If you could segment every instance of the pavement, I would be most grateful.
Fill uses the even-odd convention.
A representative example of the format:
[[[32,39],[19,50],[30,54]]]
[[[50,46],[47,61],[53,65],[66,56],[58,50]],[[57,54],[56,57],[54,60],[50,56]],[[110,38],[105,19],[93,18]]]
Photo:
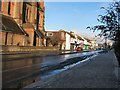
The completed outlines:
[[[99,55],[93,58],[89,59],[89,60],[76,65],[76,66],[73,67],[61,72],[61,73],[51,76],[47,78],[43,81],[39,81],[25,87],[26,88],[113,88],[120,89],[120,68],[118,66],[117,60],[113,51],[109,51],[111,52],[105,53],[99,54]]]
[[[80,53],[74,50],[40,50],[38,51],[26,51],[24,52],[18,51],[4,52],[0,52],[0,55],[16,55],[25,54],[23,55],[27,54],[31,55],[29,54],[33,55],[34,53],[34,57],[36,55],[42,56],[51,55],[60,55],[67,54]],[[89,51],[85,51],[83,52],[87,52]],[[82,52],[82,51],[81,50],[81,52]]]

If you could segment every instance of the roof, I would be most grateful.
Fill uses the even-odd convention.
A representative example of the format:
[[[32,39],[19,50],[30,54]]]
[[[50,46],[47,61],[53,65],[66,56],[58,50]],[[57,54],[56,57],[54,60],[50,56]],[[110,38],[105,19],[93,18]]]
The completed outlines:
[[[68,32],[61,29],[61,30],[58,31],[63,32],[70,34],[69,35],[73,38],[75,38],[75,36],[71,33]]]
[[[47,33],[56,33],[60,31],[58,31],[44,31]]]
[[[84,39],[79,36],[77,36],[78,39],[84,41]]]
[[[45,31],[48,33],[56,33],[61,32],[68,33],[72,38],[76,38],[75,37],[72,33],[70,33],[61,29],[58,31]]]
[[[2,31],[7,32],[11,32],[17,34],[26,34],[22,31],[24,30],[21,30],[21,29],[12,17],[4,15],[2,15]]]
[[[83,38],[86,39],[89,43],[91,40],[87,38]]]
[[[26,36],[29,36],[27,32],[24,31],[26,30],[22,29],[24,28],[20,26],[21,29]]]
[[[71,33],[68,32],[69,35],[73,38],[75,38],[75,36]]]
[[[35,30],[35,33],[41,38],[46,38],[44,34],[39,30]]]
[[[5,30],[5,26],[1,23],[3,22],[0,22],[0,30],[2,27],[2,30]]]

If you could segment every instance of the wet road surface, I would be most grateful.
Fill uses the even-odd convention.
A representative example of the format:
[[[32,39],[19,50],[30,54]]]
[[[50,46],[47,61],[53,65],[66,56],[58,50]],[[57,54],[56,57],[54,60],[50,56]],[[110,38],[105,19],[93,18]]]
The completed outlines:
[[[41,80],[41,75],[45,73],[46,72],[48,72],[51,67],[55,65],[57,65],[62,62],[64,62],[69,59],[76,57],[81,57],[85,55],[93,54],[96,52],[86,52],[82,53],[76,53],[72,54],[58,55],[41,56],[37,55],[39,56],[28,58],[24,58],[27,56],[29,56],[29,54],[21,54],[7,55],[3,55],[2,68],[3,89],[4,88],[8,88],[12,87],[11,88],[15,87],[16,88],[20,88],[30,84],[31,83]],[[34,54],[31,55],[34,56]]]

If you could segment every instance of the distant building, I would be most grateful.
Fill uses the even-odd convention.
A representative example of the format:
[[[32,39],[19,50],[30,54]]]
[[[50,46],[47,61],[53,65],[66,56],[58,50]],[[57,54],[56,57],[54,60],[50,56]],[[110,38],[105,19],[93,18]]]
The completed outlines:
[[[66,37],[64,36],[66,36],[65,32],[57,31],[46,31],[47,41],[47,46],[51,46],[56,47],[61,50],[65,50],[65,45]]]
[[[83,44],[84,40],[85,39],[80,38],[82,37],[73,32],[71,32],[69,33],[75,37],[73,38],[71,38],[71,49],[76,49],[78,47],[84,48],[80,46]]]
[[[98,47],[98,45],[95,40],[91,40],[90,42],[91,44],[90,49],[96,50]]]
[[[13,45],[30,46],[46,46],[46,40],[44,26],[44,12],[45,8],[44,5],[44,1],[42,0],[39,2],[17,2],[17,0],[13,2],[4,2],[4,0],[2,0],[0,8],[0,12],[2,17],[2,23],[0,23],[1,27],[2,25],[2,30],[0,31],[2,35],[2,42],[0,42],[0,45]]]
[[[48,38],[47,41],[47,45],[50,46],[54,46],[55,43],[56,46],[57,47],[61,50],[75,50],[77,46],[81,45],[80,44],[83,40],[81,37],[76,34],[74,35],[75,34],[62,30],[58,30],[60,31],[46,31],[47,33],[46,34]]]
[[[83,37],[82,37],[84,40],[84,45],[83,49],[86,50],[96,50],[98,47],[98,45],[95,40],[91,40],[87,38]]]

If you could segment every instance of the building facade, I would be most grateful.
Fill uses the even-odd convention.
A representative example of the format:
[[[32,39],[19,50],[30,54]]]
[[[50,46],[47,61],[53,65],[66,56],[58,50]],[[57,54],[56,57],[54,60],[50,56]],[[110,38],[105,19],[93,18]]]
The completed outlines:
[[[63,30],[58,30],[60,31],[47,31],[47,36],[49,39],[49,41],[52,40],[50,41],[56,43],[56,46],[61,50],[75,50],[79,45],[80,47],[80,44],[84,41],[81,37],[76,34],[73,33],[75,32],[70,33],[72,32],[68,32]],[[53,46],[51,45],[55,46],[49,42],[49,43],[47,44]]]
[[[44,27],[44,13],[45,9],[44,5],[44,1],[42,0],[39,2],[24,2],[21,0],[21,2],[18,2],[14,0],[14,2],[6,2],[2,1],[1,4],[0,11],[2,19],[1,25],[2,27],[1,33],[2,35],[2,39],[7,41],[10,42],[10,37],[14,40],[12,42],[12,44],[7,43],[3,42],[0,43],[2,45],[14,45],[31,46],[46,46],[45,30]],[[12,23],[6,24],[8,21]],[[14,27],[13,24],[17,27],[19,28],[16,28]],[[22,32],[23,33],[18,33],[18,32]],[[9,33],[8,35],[5,33]],[[11,36],[9,35],[10,34],[12,34]],[[17,44],[16,42],[17,40]],[[7,18],[4,18],[5,17]],[[24,39],[21,39],[22,38]]]

